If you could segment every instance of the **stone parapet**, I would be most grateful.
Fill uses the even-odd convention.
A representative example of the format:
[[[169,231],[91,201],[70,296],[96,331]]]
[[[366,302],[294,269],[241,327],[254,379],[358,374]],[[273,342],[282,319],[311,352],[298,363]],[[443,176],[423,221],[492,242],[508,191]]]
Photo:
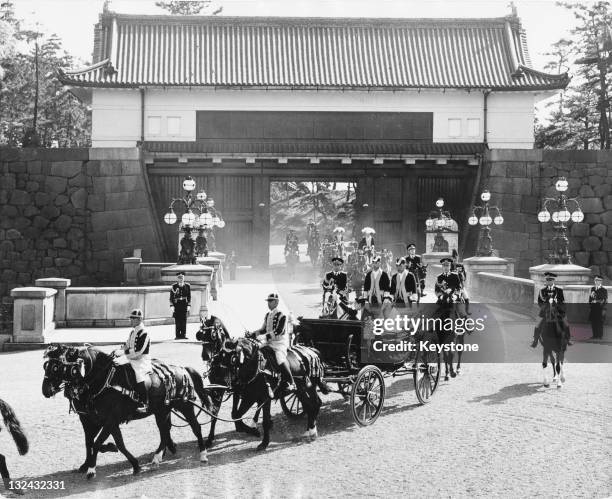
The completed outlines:
[[[57,293],[55,289],[39,287],[23,287],[11,290],[11,296],[14,300],[13,329],[12,341],[23,343],[37,343],[44,342],[47,336],[55,329],[54,314],[54,298]]]

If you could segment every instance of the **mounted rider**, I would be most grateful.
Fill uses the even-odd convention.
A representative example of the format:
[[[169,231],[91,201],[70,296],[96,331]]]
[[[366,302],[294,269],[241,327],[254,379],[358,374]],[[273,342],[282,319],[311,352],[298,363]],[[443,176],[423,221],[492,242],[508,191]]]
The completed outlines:
[[[333,229],[333,241],[334,247],[333,251],[335,256],[343,258],[344,256],[344,243],[345,245],[344,237],[345,229],[342,227],[337,227]]]
[[[364,295],[370,305],[377,306],[381,306],[385,300],[390,300],[390,294],[389,294],[391,282],[388,274],[381,269],[381,256],[375,256],[372,260],[372,269],[366,273],[363,290],[364,290]]]
[[[398,258],[396,261],[396,266],[397,272],[391,277],[390,294],[395,304],[401,307],[407,305],[411,306],[412,303],[418,301],[418,290],[417,279],[413,273],[406,269],[406,262],[405,258]]]
[[[421,256],[416,254],[416,245],[413,243],[409,243],[406,247],[408,253],[405,257],[406,266],[407,270],[413,274],[419,283],[420,291],[421,296],[426,296],[426,293],[424,292],[425,286],[426,269],[426,265],[423,265]]]
[[[364,227],[361,231],[363,235],[358,245],[358,249],[362,251],[368,250],[372,252],[374,251],[375,243],[373,235],[375,234],[375,229],[368,227]]]
[[[287,359],[287,351],[289,347],[289,336],[287,330],[288,317],[278,308],[279,302],[279,297],[277,293],[270,293],[266,299],[269,310],[265,316],[262,327],[248,336],[254,336],[258,341],[262,342],[273,352],[281,374],[281,382],[278,388],[279,393],[296,390],[296,386]]]
[[[542,288],[538,294],[538,304],[540,307],[539,317],[542,318],[534,330],[533,339],[531,346],[533,348],[537,347],[544,323],[551,320],[556,322],[558,327],[562,329],[563,334],[568,346],[572,345],[570,338],[570,329],[566,318],[564,294],[562,288],[555,286],[555,280],[557,275],[551,272],[545,272],[546,286]]]
[[[347,290],[348,278],[347,273],[342,270],[342,266],[345,261],[340,257],[336,256],[331,259],[333,270],[326,273],[322,283],[324,294],[323,298],[325,298],[325,293],[333,291],[335,288],[340,297],[340,300],[347,304],[348,300],[348,288]]]
[[[457,273],[451,271],[451,267],[453,262],[450,257],[445,257],[440,260],[443,270],[441,274],[437,276],[435,287],[435,293],[437,297],[437,304],[446,307],[451,307],[456,302],[460,295],[461,289],[461,282]]]
[[[144,414],[148,412],[148,393],[147,382],[150,382],[150,376],[152,369],[151,359],[149,355],[150,339],[143,322],[144,318],[143,313],[141,309],[135,309],[130,313],[129,317],[132,328],[127,341],[121,348],[114,351],[116,365],[126,364],[125,359],[130,364],[134,372],[136,383],[135,389],[141,402],[136,411]]]
[[[463,264],[458,261],[458,253],[456,249],[453,249],[452,253],[452,257],[453,263],[451,266],[451,271],[456,272],[460,278],[461,284],[461,291],[460,296],[465,304],[465,311],[467,315],[471,315],[469,308],[469,296],[467,292],[466,286],[467,278],[467,273]]]

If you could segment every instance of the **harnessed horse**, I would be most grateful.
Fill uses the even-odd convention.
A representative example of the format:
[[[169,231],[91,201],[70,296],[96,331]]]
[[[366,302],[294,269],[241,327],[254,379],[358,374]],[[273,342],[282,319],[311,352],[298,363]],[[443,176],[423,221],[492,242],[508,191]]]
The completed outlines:
[[[170,366],[154,360],[154,364],[168,375],[169,386],[155,373],[151,377],[149,413],[140,414],[135,410],[138,404],[128,386],[134,386],[133,374],[124,367],[115,365],[114,357],[90,346],[77,348],[60,345],[53,345],[46,350],[45,375],[42,386],[42,393],[47,399],[63,389],[73,408],[80,415],[86,438],[86,461],[78,470],[87,472],[87,479],[95,477],[97,455],[106,439],[112,435],[118,448],[132,465],[135,474],[141,470],[138,461],[125,447],[119,424],[154,415],[160,434],[160,443],[153,457],[153,464],[158,466],[166,449],[176,453],[176,447],[170,435],[171,411],[176,410],[183,414],[198,439],[201,462],[207,462],[206,448],[201,435],[201,430],[189,398],[191,390],[195,391],[204,405],[209,405],[209,399],[204,390],[202,380],[194,369],[187,367]]]
[[[1,399],[0,400],[0,414],[2,417],[5,426],[13,438],[20,455],[25,455],[29,449],[29,444],[26,436],[22,429],[19,421],[10,405]],[[10,490],[22,496],[25,492],[21,489],[11,489],[11,480],[4,455],[0,454],[0,476],[2,477],[4,486],[7,490]]]

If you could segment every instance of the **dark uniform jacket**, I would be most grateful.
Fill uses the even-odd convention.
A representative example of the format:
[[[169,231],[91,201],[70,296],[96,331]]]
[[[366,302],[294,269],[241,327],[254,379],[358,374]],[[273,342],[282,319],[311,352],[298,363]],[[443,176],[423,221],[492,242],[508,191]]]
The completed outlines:
[[[171,305],[176,307],[178,303],[181,305],[185,304],[186,306],[190,305],[191,301],[191,292],[189,283],[185,283],[182,287],[177,284],[179,283],[174,283],[170,291],[170,301]]]
[[[602,286],[598,289],[594,288],[596,287],[591,287],[589,298],[590,310],[589,319],[591,320],[601,318],[605,313],[606,309],[606,305],[608,302],[608,293],[607,289]]]
[[[554,311],[551,307],[555,308],[557,314],[562,318],[565,314],[565,304],[563,290],[556,286],[548,287],[550,286],[546,286],[540,290],[537,301],[540,306],[540,310],[539,317],[551,317],[551,313]],[[550,302],[551,298],[553,300],[552,305]]]
[[[362,237],[359,243],[358,247],[361,251],[362,250],[367,247],[367,242],[365,237]],[[373,237],[372,237],[370,242],[370,246],[373,247],[375,246],[375,242]]]
[[[451,264],[451,271],[457,273],[460,279],[462,287],[464,287],[466,282],[467,276],[467,274],[464,265],[460,263],[455,263]]]
[[[444,303],[448,302],[448,298],[454,293],[458,293],[461,288],[461,282],[458,274],[453,272],[449,272],[446,276],[444,273],[438,275],[435,285],[435,292],[438,297],[438,303]],[[451,289],[452,293],[448,294],[444,293],[446,289]]]
[[[409,298],[413,294],[417,294],[417,280],[415,276],[412,272],[408,271],[407,270],[406,275],[404,282],[405,294],[406,298]],[[398,291],[398,285],[400,281],[399,273],[395,273],[391,278],[390,293],[393,299],[397,301],[396,298]]]
[[[406,266],[407,270],[413,273],[417,279],[420,279],[420,275],[422,264],[421,256],[417,255],[413,257],[406,255],[404,258],[406,262]]]
[[[332,271],[326,273],[323,283],[323,288],[324,290],[329,287],[331,287],[332,279],[337,288],[338,292],[342,291],[346,291],[347,285],[347,273],[343,271],[340,271],[336,273]]]
[[[378,282],[380,291],[380,303],[386,295],[390,290],[390,280],[389,276],[386,271],[380,270],[381,274]],[[365,293],[369,294],[373,284],[372,270],[366,273],[363,288]],[[374,290],[372,296],[377,296]]]

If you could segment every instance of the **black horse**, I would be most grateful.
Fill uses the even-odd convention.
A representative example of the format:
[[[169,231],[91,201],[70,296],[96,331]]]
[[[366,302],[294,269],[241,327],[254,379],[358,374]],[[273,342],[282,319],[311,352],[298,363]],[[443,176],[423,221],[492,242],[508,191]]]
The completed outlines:
[[[256,403],[263,412],[263,438],[257,449],[261,451],[268,447],[270,439],[271,417],[271,395],[281,395],[274,392],[278,384],[278,379],[274,374],[273,355],[261,348],[258,341],[248,338],[240,338],[233,341],[226,341],[221,354],[213,361],[210,374],[212,379],[228,377],[231,384],[232,391],[240,396],[240,403],[236,411],[232,413],[232,418],[239,419]],[[302,405],[307,416],[307,428],[304,436],[314,440],[318,435],[316,425],[316,420],[322,403],[318,395],[317,390],[322,372],[318,372],[317,368],[312,366],[306,367],[295,354],[289,351],[287,357],[297,388],[296,395]]]
[[[554,310],[552,315],[544,318],[541,328],[540,341],[543,346],[542,369],[543,367],[543,383],[546,388],[550,386],[546,372],[549,359],[553,370],[553,383],[556,383],[557,388],[562,388],[565,378],[563,368],[565,352],[567,348],[569,335],[566,330],[567,325],[560,316],[555,315]]]
[[[20,455],[25,455],[29,449],[29,444],[26,436],[12,408],[4,401],[0,398],[0,412],[5,426],[13,438]],[[20,495],[24,493],[22,489],[11,488],[11,480],[6,463],[5,457],[0,453],[0,476],[2,477],[5,488],[14,492]]]
[[[167,365],[155,360],[153,362],[155,373],[151,375],[151,383],[149,389],[149,413],[141,414],[136,411],[138,401],[129,387],[135,386],[134,374],[130,366],[116,366],[114,357],[92,347],[69,347],[60,345],[48,347],[49,359],[45,364],[45,375],[42,387],[43,395],[48,399],[64,387],[66,396],[72,401],[77,400],[75,407],[85,418],[84,428],[86,439],[86,460],[79,470],[87,471],[87,479],[95,476],[97,455],[106,439],[112,435],[116,445],[132,465],[134,473],[141,471],[138,460],[126,449],[119,425],[125,422],[154,415],[160,434],[160,443],[153,458],[153,464],[158,466],[166,449],[176,453],[176,446],[170,435],[172,409],[179,411],[191,427],[198,440],[201,462],[207,462],[207,454],[200,427],[194,412],[194,407],[190,400],[194,389],[204,406],[210,406],[210,401],[204,389],[200,375],[192,368]],[[158,373],[162,373],[170,379],[170,391]]]
[[[230,390],[231,381],[229,369],[222,368],[221,356],[224,352],[223,347],[226,341],[231,341],[231,336],[220,319],[212,316],[202,323],[195,337],[202,342],[202,359],[206,367],[204,377],[208,376],[210,383],[216,385],[224,386],[228,389],[213,389],[209,391],[212,402],[210,430],[206,443],[206,448],[210,448],[213,442],[218,413],[223,402],[226,391]],[[236,431],[249,434],[258,437],[262,436],[258,430],[245,424],[242,420],[236,420],[235,425]],[[232,418],[236,413],[241,398],[237,393],[232,392]]]

